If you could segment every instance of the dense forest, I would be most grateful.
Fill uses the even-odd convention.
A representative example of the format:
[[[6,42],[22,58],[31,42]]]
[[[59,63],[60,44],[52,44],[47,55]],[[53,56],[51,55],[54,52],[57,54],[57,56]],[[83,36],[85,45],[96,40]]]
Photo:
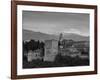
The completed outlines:
[[[40,42],[38,39],[38,41],[32,40],[28,41],[27,43],[27,41],[23,41],[23,54],[25,50],[28,54],[29,49],[30,50],[35,51],[33,50],[42,49],[40,50],[44,51],[44,42]]]

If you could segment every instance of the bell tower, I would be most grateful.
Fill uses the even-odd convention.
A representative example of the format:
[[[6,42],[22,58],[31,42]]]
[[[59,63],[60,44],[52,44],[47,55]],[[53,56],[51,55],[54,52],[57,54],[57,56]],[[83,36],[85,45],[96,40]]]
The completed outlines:
[[[59,40],[59,49],[63,48],[62,42],[63,40],[63,35],[64,34],[60,33]]]
[[[59,40],[60,43],[63,39],[63,35],[64,34],[60,33]]]

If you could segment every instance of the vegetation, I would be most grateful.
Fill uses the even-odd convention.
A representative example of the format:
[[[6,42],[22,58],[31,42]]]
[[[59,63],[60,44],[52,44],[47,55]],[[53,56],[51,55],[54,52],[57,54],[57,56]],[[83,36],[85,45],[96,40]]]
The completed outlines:
[[[24,50],[22,51],[27,51],[32,50],[35,51],[33,50],[44,48],[44,42],[41,42],[38,40],[39,41],[31,40],[28,42],[23,42],[23,48]]]
[[[24,61],[23,64],[23,68],[39,68],[52,67],[64,67],[67,66],[65,67],[74,66],[82,66],[89,65],[89,59],[82,59],[78,57],[78,56],[73,58],[69,56],[61,56],[59,53],[56,57],[54,62],[51,62],[39,60],[34,60],[31,62]]]
[[[44,56],[44,42],[41,42],[38,40],[39,41],[31,40],[28,42],[23,42],[23,68],[36,68],[51,67],[63,67],[67,66],[65,67],[72,66],[82,66],[89,65],[89,59],[83,59],[77,56],[75,57],[68,56],[66,55],[67,56],[62,56],[60,53],[58,54],[53,62],[51,62],[40,60],[33,60],[32,62],[28,62],[27,59],[26,55],[25,57],[24,55],[26,51],[27,54],[29,50],[35,51],[33,50],[41,49],[42,51],[41,55]],[[82,54],[90,54],[87,52],[81,51]],[[69,44],[67,46],[73,45],[71,43],[67,43]],[[58,47],[60,44],[60,42],[58,42]]]
[[[28,42],[26,41],[25,43],[23,40],[23,60],[26,61],[27,61],[27,57],[25,55],[25,51],[26,53],[27,54],[29,50],[35,51],[33,50],[41,49],[42,53],[41,54],[42,57],[44,54],[44,42],[41,42],[38,40],[39,41],[31,40]]]

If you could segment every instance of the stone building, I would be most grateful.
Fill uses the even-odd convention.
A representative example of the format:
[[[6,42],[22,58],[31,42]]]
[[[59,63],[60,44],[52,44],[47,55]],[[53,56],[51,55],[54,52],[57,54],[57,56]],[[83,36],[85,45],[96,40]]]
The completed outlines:
[[[59,39],[58,53],[62,55],[63,56],[69,56],[74,57],[82,55],[80,54],[82,53],[78,50],[77,49],[77,48],[72,45],[75,43],[72,39],[65,39],[63,38],[63,34],[61,32]]]
[[[89,53],[89,41],[76,41],[78,42],[74,42],[73,46],[79,50],[79,51],[84,52],[85,52]]]
[[[42,50],[38,49],[33,51],[31,50],[29,51],[27,57],[28,62],[31,62],[33,60],[38,60],[36,59],[41,60],[42,60],[41,51]]]
[[[33,51],[31,49],[28,53],[27,57],[27,61],[30,62],[32,61],[32,57]]]
[[[56,56],[58,53],[58,41],[53,39],[51,40],[45,40],[45,50],[44,57],[44,61],[48,61],[53,62],[54,61]]]
[[[73,57],[80,56],[81,54],[82,53],[78,50],[76,50],[78,49],[73,46],[71,46],[70,48],[69,46],[70,56]]]

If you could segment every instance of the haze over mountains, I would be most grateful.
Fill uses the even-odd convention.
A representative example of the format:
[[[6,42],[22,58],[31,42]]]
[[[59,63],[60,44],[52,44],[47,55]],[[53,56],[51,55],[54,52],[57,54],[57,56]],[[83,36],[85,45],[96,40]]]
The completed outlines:
[[[54,39],[58,40],[59,39],[59,35],[53,35],[40,32],[30,31],[32,30],[27,30],[23,29],[23,40],[31,40],[31,39],[43,41],[46,40]],[[71,39],[77,41],[89,41],[89,37],[85,36],[83,36],[71,33],[65,33],[67,34],[63,34],[63,38],[66,39]]]

